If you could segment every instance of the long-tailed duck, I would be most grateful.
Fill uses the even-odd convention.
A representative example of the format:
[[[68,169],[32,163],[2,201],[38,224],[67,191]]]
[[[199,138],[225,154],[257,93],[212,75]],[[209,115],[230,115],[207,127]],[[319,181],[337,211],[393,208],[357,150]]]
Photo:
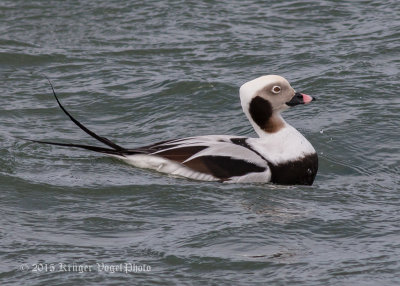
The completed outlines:
[[[136,167],[152,169],[160,172],[202,181],[274,183],[288,185],[311,185],[315,178],[318,167],[318,159],[315,149],[305,137],[282,118],[280,112],[295,105],[310,103],[314,98],[308,95],[296,92],[285,78],[275,75],[268,75],[257,78],[242,85],[240,89],[240,97],[243,110],[259,137],[251,138],[239,136],[219,135],[200,136],[169,140],[138,148],[124,148],[88,129],[78,121],[62,106],[51,84],[52,91],[60,107],[69,118],[86,133],[108,146],[104,147],[33,140],[33,142],[62,146],[81,148],[106,154],[119,158]]]

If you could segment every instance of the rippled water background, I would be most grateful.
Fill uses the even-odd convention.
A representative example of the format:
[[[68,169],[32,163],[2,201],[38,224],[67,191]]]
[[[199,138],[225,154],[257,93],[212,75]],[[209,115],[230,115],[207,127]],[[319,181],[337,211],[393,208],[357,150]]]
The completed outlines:
[[[2,1],[0,5],[0,240],[0,285],[120,285],[124,284],[197,285],[398,285],[400,268],[400,175],[399,113],[400,51],[400,6],[397,0],[381,1],[142,1]],[[319,100],[308,106],[295,108],[284,113],[285,118],[308,138],[318,152],[320,160],[319,172],[313,187],[284,187],[268,185],[233,185],[185,180],[133,168],[117,160],[84,151],[28,143],[17,138],[43,139],[90,144],[95,142],[70,122],[57,106],[45,77],[50,77],[61,99],[73,114],[90,128],[124,146],[138,146],[165,139],[195,135],[218,134],[255,135],[241,110],[237,91],[241,84],[263,74],[279,74],[285,76],[297,90],[317,96]],[[33,271],[33,264],[61,263],[82,265],[131,263],[151,265],[151,272],[136,273]]]

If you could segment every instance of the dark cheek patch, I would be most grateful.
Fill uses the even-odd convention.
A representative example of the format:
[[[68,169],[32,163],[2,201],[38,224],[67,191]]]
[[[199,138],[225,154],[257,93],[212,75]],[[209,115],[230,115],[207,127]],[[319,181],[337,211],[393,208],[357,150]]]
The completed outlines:
[[[272,115],[272,107],[270,103],[266,100],[259,96],[257,96],[250,102],[249,111],[251,116],[255,123],[262,129],[266,126],[269,120]]]

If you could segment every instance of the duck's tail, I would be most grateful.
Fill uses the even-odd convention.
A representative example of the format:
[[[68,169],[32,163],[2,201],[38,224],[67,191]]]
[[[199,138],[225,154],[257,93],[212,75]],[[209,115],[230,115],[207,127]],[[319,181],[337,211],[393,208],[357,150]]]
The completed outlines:
[[[61,146],[68,147],[72,147],[84,149],[97,152],[102,153],[113,155],[122,156],[124,157],[127,153],[131,153],[133,152],[128,152],[124,153],[123,151],[115,150],[114,149],[101,147],[88,145],[77,144],[67,143],[62,143],[46,141],[27,139],[21,138],[25,140],[36,143],[51,145]]]
[[[57,96],[54,89],[52,84],[49,79],[48,79],[54,96],[59,106],[63,111],[71,120],[73,122],[81,129],[92,137],[106,145],[112,148],[108,148],[88,145],[77,144],[52,142],[39,140],[24,139],[26,140],[37,143],[52,145],[79,148],[88,150],[107,154],[120,156],[124,157],[125,155],[139,153],[141,152],[126,149],[119,145],[104,137],[98,135],[86,127],[73,117],[63,106]]]

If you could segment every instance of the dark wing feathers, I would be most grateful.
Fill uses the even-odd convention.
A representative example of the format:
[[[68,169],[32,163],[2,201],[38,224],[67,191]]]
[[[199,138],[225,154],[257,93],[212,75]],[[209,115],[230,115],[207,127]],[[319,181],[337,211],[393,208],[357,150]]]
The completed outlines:
[[[186,138],[184,139],[163,141],[149,146],[139,148],[135,150],[140,150],[150,153],[148,154],[159,156],[182,164],[195,171],[213,176],[223,181],[227,180],[232,177],[245,175],[254,172],[265,172],[265,168],[250,162],[244,160],[232,158],[227,156],[213,156],[207,155],[199,156],[186,162],[185,161],[199,152],[209,147],[210,146],[199,145],[183,146],[179,147],[180,143],[185,143]],[[241,145],[236,142],[226,141],[220,141],[220,143],[224,143]],[[235,138],[242,142],[246,138]]]
[[[190,168],[199,172],[211,175],[223,181],[225,181],[232,177],[245,175],[249,173],[258,172],[264,172],[266,169],[255,164],[246,161],[225,156],[199,156],[189,161],[184,163],[184,165]]]
[[[187,146],[183,147],[171,149],[168,149],[164,151],[153,153],[155,155],[160,156],[167,159],[181,163],[193,156],[195,154],[207,148],[207,146]]]

